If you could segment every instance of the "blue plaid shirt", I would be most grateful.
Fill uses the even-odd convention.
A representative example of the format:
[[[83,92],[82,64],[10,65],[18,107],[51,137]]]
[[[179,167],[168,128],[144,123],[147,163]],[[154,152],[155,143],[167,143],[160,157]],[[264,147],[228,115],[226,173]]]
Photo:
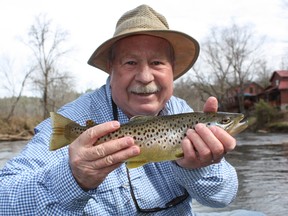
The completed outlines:
[[[0,215],[102,215],[135,215],[139,214],[131,197],[125,165],[123,165],[108,175],[102,184],[94,190],[84,191],[78,186],[71,172],[68,160],[68,148],[65,147],[56,151],[49,151],[48,147],[51,133],[51,124],[49,118],[35,128],[35,135],[18,156],[10,160],[0,172]],[[136,198],[141,208],[147,208],[162,207],[174,198],[183,195],[186,188],[190,195],[186,200],[174,207],[152,214],[156,215],[194,215],[192,204],[193,198],[204,205],[215,207],[223,207],[229,204],[236,196],[238,185],[237,176],[234,168],[223,159],[221,163],[198,169],[190,170],[181,168],[172,162],[153,163],[134,169],[130,170],[131,181]],[[85,94],[74,101],[62,107],[58,112],[84,126],[87,119],[91,119],[100,124],[112,120],[113,116],[111,100],[111,94],[108,77],[106,85],[93,92]],[[166,115],[193,111],[182,99],[172,97],[167,103],[160,115]],[[118,108],[119,118],[120,123],[125,123],[130,119]]]

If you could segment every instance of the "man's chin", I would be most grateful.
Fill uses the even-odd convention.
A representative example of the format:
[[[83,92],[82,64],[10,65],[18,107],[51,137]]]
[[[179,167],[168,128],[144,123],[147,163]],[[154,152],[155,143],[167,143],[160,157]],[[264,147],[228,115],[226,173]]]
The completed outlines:
[[[150,107],[151,108],[145,107],[139,107],[139,109],[135,110],[135,114],[137,115],[148,116],[154,116],[158,115],[159,111],[158,109],[153,109]]]

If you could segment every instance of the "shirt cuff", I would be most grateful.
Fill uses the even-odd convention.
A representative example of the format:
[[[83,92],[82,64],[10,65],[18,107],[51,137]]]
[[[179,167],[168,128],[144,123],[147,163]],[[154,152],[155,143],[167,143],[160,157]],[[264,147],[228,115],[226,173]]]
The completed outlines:
[[[171,163],[172,169],[173,171],[176,179],[181,185],[185,187],[185,186],[189,185],[194,182],[202,178],[207,175],[211,171],[211,167],[210,166],[194,169],[188,169],[181,167],[174,161]]]

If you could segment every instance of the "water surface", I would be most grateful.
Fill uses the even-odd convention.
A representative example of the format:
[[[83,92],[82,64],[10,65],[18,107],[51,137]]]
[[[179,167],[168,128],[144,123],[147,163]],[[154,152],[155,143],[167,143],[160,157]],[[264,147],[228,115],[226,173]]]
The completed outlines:
[[[227,155],[226,159],[236,168],[239,180],[239,190],[237,198],[230,206],[223,209],[213,209],[197,205],[197,210],[204,212],[218,212],[239,209],[244,209],[260,211],[264,213],[268,216],[288,216],[288,134],[264,134],[260,135],[245,133],[243,133],[237,137],[237,146],[235,150]]]

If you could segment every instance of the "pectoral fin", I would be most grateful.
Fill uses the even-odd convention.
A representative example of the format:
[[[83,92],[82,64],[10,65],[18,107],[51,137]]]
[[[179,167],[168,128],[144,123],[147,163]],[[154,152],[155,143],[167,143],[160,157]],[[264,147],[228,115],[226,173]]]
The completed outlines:
[[[184,156],[184,151],[183,153],[182,149],[179,148],[179,149],[175,151],[175,157],[178,158],[183,158]]]

